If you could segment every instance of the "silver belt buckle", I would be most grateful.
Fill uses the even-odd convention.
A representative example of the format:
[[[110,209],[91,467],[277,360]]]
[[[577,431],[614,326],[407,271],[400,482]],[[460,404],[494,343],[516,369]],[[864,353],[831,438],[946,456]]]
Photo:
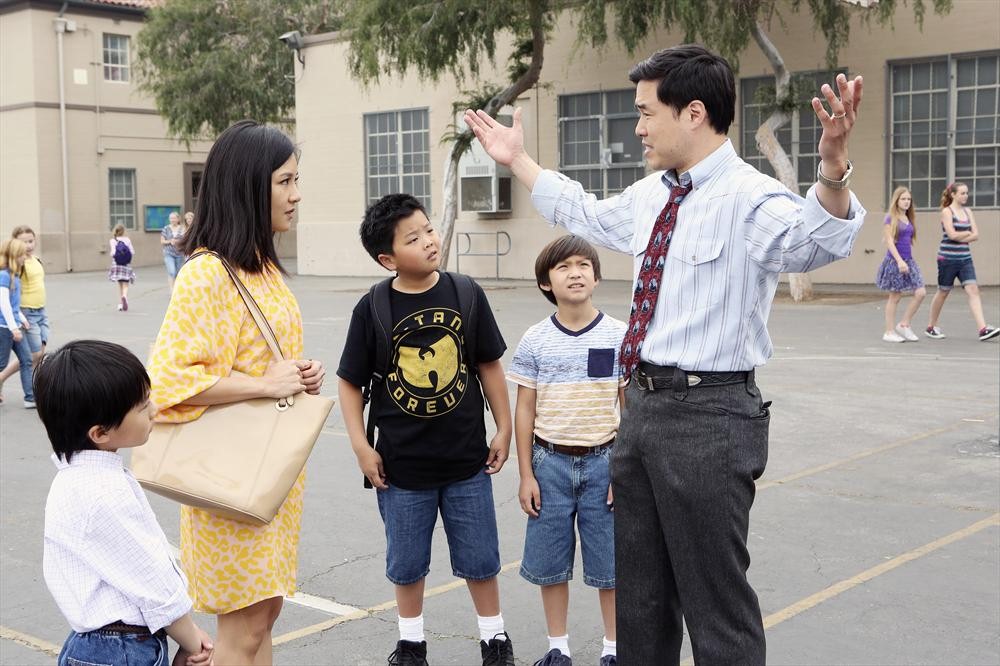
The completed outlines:
[[[641,371],[638,370],[633,373],[633,378],[636,379],[638,388],[644,391],[654,391],[653,378]]]
[[[687,384],[690,388],[690,386],[695,386],[699,384],[703,381],[701,377],[693,374],[687,374]]]

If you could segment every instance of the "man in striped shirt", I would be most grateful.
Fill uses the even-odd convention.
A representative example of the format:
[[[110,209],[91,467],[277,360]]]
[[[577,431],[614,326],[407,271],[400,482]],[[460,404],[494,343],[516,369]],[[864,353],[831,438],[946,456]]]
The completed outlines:
[[[802,198],[740,160],[726,135],[735,114],[735,80],[728,61],[698,45],[682,45],[658,52],[631,70],[640,117],[636,129],[652,173],[616,196],[600,201],[560,174],[542,169],[524,150],[519,108],[510,129],[480,112],[466,111],[465,120],[489,154],[507,167],[531,190],[535,206],[546,219],[602,246],[633,254],[636,277],[634,307],[622,349],[623,371],[630,381],[611,466],[615,510],[618,655],[624,664],[678,663],[685,619],[697,663],[765,664],[765,642],[758,600],[745,575],[749,562],[746,540],[755,482],[766,464],[769,412],[754,381],[754,368],[765,363],[772,351],[766,323],[780,272],[805,272],[849,255],[866,212],[846,186],[853,168],[848,159],[848,141],[862,98],[862,80],[837,75],[837,94],[828,84],[821,87],[828,111],[818,97],[811,104],[823,128],[817,184]]]

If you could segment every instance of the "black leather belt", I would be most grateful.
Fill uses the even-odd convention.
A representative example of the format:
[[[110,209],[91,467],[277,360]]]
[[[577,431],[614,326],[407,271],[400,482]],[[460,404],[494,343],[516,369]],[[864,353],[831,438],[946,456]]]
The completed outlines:
[[[133,625],[122,622],[115,622],[104,626],[97,630],[100,632],[132,635],[145,636],[150,636],[152,635],[147,626],[137,625]]]
[[[572,456],[583,456],[598,453],[613,446],[615,440],[613,439],[603,444],[594,446],[570,445],[562,445],[551,443],[537,436],[533,437],[535,443],[548,449],[551,451]]]
[[[734,372],[709,372],[685,371],[678,368],[666,366],[657,366],[642,361],[631,376],[631,380],[636,382],[638,389],[651,391],[669,389],[674,387],[676,381],[685,383],[687,388],[728,385],[745,383],[751,373],[746,371]]]

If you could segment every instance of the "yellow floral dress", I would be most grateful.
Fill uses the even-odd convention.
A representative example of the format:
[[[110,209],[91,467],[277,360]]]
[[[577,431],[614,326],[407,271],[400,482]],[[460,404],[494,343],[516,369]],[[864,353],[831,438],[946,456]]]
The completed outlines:
[[[263,376],[273,356],[224,267],[215,256],[205,255],[189,260],[177,277],[171,299],[147,366],[152,383],[151,399],[159,410],[157,421],[179,423],[193,421],[207,408],[179,404],[209,388],[233,370],[252,376]],[[189,581],[189,593],[197,611],[222,615],[266,599],[295,593],[297,554],[303,499],[304,470],[271,523],[258,527],[185,506],[181,508],[181,561]],[[236,270],[270,324],[286,359],[301,358],[303,347],[302,321],[297,301],[277,270],[252,275]]]

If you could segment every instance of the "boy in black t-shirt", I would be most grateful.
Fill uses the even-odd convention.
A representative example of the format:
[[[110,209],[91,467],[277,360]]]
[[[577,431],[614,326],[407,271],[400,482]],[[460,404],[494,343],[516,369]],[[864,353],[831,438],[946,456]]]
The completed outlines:
[[[440,510],[448,541],[453,574],[466,580],[478,617],[483,664],[514,665],[513,648],[503,626],[497,578],[500,563],[491,478],[507,461],[512,431],[511,415],[501,358],[506,348],[484,292],[475,282],[475,345],[466,345],[464,338],[470,322],[464,322],[455,279],[440,270],[440,239],[419,201],[408,194],[387,195],[367,209],[360,231],[363,246],[381,266],[396,272],[389,294],[392,323],[388,373],[373,389],[372,413],[378,428],[377,449],[368,444],[364,422],[362,389],[381,368],[375,368],[378,338],[387,334],[374,314],[369,293],[355,306],[338,371],[341,412],[362,472],[377,490],[378,507],[384,522],[387,541],[387,578],[394,583],[399,616],[400,638],[388,664],[427,664],[422,612],[425,575],[429,572],[432,534]],[[483,410],[484,394],[495,418],[497,433],[487,447]],[[469,347],[475,349],[475,359],[464,358]]]

